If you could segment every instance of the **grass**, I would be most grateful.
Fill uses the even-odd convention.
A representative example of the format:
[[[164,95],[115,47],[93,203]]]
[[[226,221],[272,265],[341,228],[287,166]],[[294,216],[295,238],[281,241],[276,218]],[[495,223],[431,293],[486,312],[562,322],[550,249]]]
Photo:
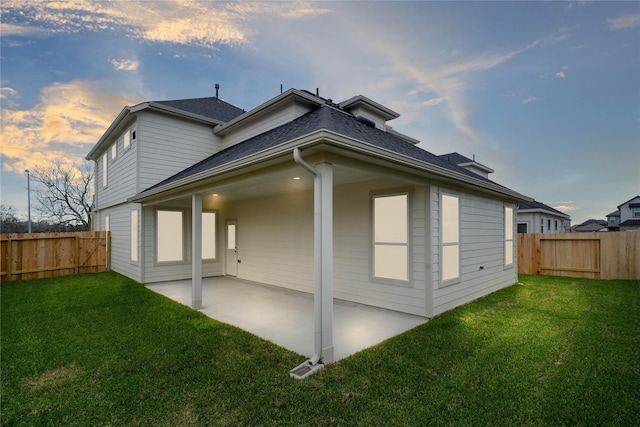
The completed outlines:
[[[307,379],[295,382],[287,372],[305,358],[167,299],[122,276],[112,273],[2,284],[1,290],[1,425],[140,425],[144,426],[235,425],[637,425],[640,418],[640,281],[600,281],[540,276],[520,276],[521,283],[444,314],[423,325],[333,365]]]

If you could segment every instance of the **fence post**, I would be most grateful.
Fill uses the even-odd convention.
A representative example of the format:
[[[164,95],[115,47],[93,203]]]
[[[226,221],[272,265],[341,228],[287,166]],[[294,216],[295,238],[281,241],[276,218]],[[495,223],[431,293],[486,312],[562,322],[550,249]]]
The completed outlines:
[[[533,256],[532,267],[532,274],[537,275],[541,275],[541,253],[540,234],[534,234],[534,238],[532,242],[532,252]]]
[[[74,270],[75,274],[79,274],[79,262],[80,258],[79,243],[79,236],[77,233],[75,236],[75,258],[74,262],[75,266]]]

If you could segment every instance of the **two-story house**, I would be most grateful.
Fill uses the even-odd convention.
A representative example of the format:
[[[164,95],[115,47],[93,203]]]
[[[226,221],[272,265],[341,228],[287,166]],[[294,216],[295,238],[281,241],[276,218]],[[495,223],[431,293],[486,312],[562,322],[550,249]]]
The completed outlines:
[[[607,215],[607,224],[609,231],[640,231],[640,196],[635,196],[635,197],[623,203],[617,207],[617,210]]]
[[[571,221],[570,216],[558,210],[538,201],[523,202],[518,206],[517,213],[517,233],[563,233],[571,231]]]
[[[203,277],[228,276],[310,293],[321,303],[314,306],[323,342],[316,345],[318,357],[332,361],[331,309],[334,298],[414,314],[428,318],[517,282],[516,206],[531,199],[488,179],[490,169],[472,162],[448,161],[417,146],[418,141],[394,130],[387,124],[400,114],[362,95],[337,103],[303,90],[289,89],[248,112],[216,97],[142,103],[132,107],[125,107],[88,154],[96,169],[94,227],[112,232],[112,269],[142,283],[184,279],[192,280],[192,307],[201,308]]]

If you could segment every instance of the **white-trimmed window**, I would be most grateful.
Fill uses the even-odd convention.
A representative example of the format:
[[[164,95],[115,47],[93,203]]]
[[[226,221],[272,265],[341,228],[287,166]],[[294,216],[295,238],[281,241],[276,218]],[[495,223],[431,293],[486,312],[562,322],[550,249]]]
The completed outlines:
[[[202,259],[216,259],[217,254],[216,251],[216,212],[202,212]]]
[[[131,232],[130,237],[130,258],[132,262],[138,262],[138,210],[131,210],[131,221],[130,228]]]
[[[105,152],[102,157],[102,183],[103,187],[106,187],[108,182],[108,167],[107,156],[108,158],[107,152]]]
[[[123,137],[123,146],[124,150],[127,150],[130,146],[131,141],[130,136],[130,129],[128,129],[124,132]]]
[[[156,236],[156,258],[157,262],[179,262],[184,260],[184,211],[158,210],[156,214],[157,233]]]
[[[442,282],[448,282],[452,283],[460,279],[460,205],[458,196],[449,194],[442,194],[441,199],[441,274]]]
[[[111,159],[113,160],[117,158],[117,142],[113,142],[115,143],[111,146]]]
[[[640,218],[640,207],[634,207],[632,208],[633,212],[633,218]]]
[[[408,209],[409,196],[407,192],[401,194],[373,196],[373,276],[377,278],[401,281],[409,281],[408,265],[409,257],[409,232]]]
[[[108,232],[109,230],[110,232],[110,218],[107,214],[104,219],[104,230]]]
[[[505,253],[504,262],[505,266],[509,266],[513,265],[514,259],[514,238],[513,227],[514,221],[513,214],[514,210],[513,207],[505,207],[504,211],[505,241]]]

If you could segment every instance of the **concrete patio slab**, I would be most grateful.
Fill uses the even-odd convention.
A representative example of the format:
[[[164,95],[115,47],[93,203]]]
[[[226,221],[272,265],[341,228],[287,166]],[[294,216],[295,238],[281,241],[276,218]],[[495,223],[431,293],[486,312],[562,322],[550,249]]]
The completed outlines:
[[[314,318],[313,295],[272,286],[225,277],[203,279],[202,291],[203,307],[200,311],[209,317],[238,327],[307,357],[311,357],[314,352]],[[340,300],[334,300],[334,355],[336,361],[374,345],[426,322],[427,318]],[[191,280],[183,280],[149,284],[147,288],[185,305],[191,306]]]

